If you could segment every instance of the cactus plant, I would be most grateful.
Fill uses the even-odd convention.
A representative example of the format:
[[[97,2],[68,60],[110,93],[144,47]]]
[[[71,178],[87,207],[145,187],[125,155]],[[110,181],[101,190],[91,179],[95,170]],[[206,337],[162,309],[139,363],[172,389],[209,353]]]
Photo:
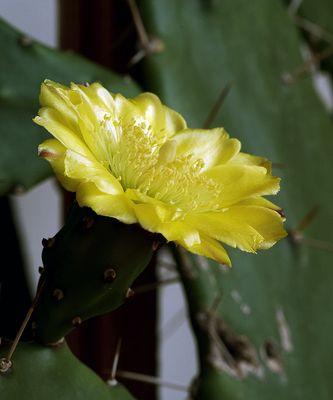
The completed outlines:
[[[44,46],[22,34],[0,19],[0,44],[1,48],[0,71],[0,117],[1,121],[0,130],[1,147],[0,152],[0,194],[25,190],[47,177],[51,172],[48,166],[36,157],[36,149],[38,145],[46,136],[41,129],[30,123],[38,107],[38,96],[40,84],[46,77],[64,82],[77,81],[75,82],[101,81],[112,90],[116,90],[129,94],[135,94],[138,90],[136,85],[127,78],[121,77],[77,55],[59,51]]]
[[[139,2],[145,26],[149,34],[164,42],[164,52],[147,57],[140,68],[145,78],[145,88],[159,94],[166,103],[175,106],[184,113],[192,125],[203,124],[223,85],[231,82],[231,90],[223,105],[221,115],[213,122],[241,138],[245,149],[259,151],[275,161],[283,182],[279,203],[284,207],[291,238],[267,253],[254,256],[233,254],[233,270],[225,270],[203,259],[194,260],[182,275],[201,359],[200,374],[193,387],[195,399],[315,398],[330,399],[333,390],[330,372],[332,345],[326,334],[332,330],[332,320],[328,317],[332,311],[331,290],[333,275],[330,266],[330,245],[333,241],[332,231],[326,221],[332,218],[331,157],[333,150],[332,123],[316,94],[310,79],[297,79],[293,84],[287,79],[303,62],[300,51],[302,41],[292,20],[281,1],[254,0],[250,2],[242,0],[227,0],[214,2],[172,1],[161,0],[154,2]],[[214,323],[219,325],[216,349],[211,359],[208,346],[214,343],[206,328],[193,319],[201,313],[209,311],[222,290],[221,305],[216,306]],[[319,205],[319,213],[312,221],[310,210]],[[241,365],[245,366],[243,374],[236,372]]]
[[[234,268],[229,269],[200,257],[172,248],[184,287],[193,329],[196,336],[201,370],[191,386],[191,397],[196,400],[235,399],[331,399],[333,390],[330,374],[332,344],[326,337],[333,327],[329,316],[333,312],[330,293],[333,275],[329,267],[332,237],[332,231],[327,221],[332,217],[331,156],[333,152],[332,123],[316,94],[310,79],[302,79],[294,73],[304,63],[300,51],[304,42],[282,1],[276,0],[225,0],[221,1],[163,0],[150,1],[141,0],[140,9],[148,32],[164,44],[161,54],[149,54],[139,67],[140,79],[145,88],[159,94],[166,103],[182,112],[192,125],[201,126],[223,85],[231,83],[231,91],[223,106],[223,118],[217,117],[213,125],[223,126],[242,139],[246,151],[265,154],[274,160],[284,183],[279,203],[283,205],[288,218],[289,238],[268,253],[253,256],[236,253],[232,255]],[[138,226],[125,226],[112,219],[96,216],[91,210],[79,209],[75,205],[65,226],[55,238],[44,242],[43,260],[45,265],[40,281],[41,295],[33,317],[36,338],[44,344],[57,341],[83,320],[115,308],[125,300],[128,288],[150,258],[156,238],[147,234],[137,235]],[[77,373],[61,369],[67,358],[67,348],[53,349],[23,343],[18,348],[12,375],[0,376],[0,387],[9,399],[19,396],[24,386],[16,384],[19,377],[36,396],[37,379],[31,379],[30,360],[37,363],[47,382],[53,374],[57,374],[54,393],[71,399],[71,391],[77,393],[76,383],[82,373],[90,389],[97,381],[79,363]],[[42,169],[32,166],[26,176],[21,169],[7,169],[3,187],[6,191],[20,176],[28,186],[42,177]],[[50,78],[64,80],[60,73],[68,58],[36,45],[32,49],[49,69],[51,63],[59,68],[59,75]],[[3,25],[0,32],[12,45],[15,56],[25,57],[17,48],[18,35]],[[108,398],[105,388],[96,383],[99,388],[90,398]],[[50,361],[59,354],[65,356],[54,368]],[[73,385],[59,392],[68,381],[68,376],[73,377]],[[2,165],[11,165],[15,152],[10,150],[10,162]],[[318,204],[321,211],[318,215],[312,210]],[[109,394],[124,390],[118,385]],[[41,392],[45,397],[50,397],[50,391]]]
[[[50,348],[32,343],[20,343],[15,354],[15,363],[12,368],[5,373],[0,375],[0,388],[1,398],[6,399],[21,399],[28,398],[32,400],[56,399],[71,400],[93,399],[100,400],[135,400],[122,385],[109,386],[90,370],[76,359],[65,344],[55,348]],[[7,349],[6,345],[0,348],[0,357],[5,356]]]
[[[98,216],[90,209],[74,205],[68,217],[66,224],[55,237],[44,241],[43,259],[44,269],[41,276],[39,286],[44,285],[33,317],[36,339],[44,343],[52,343],[58,341],[86,319],[108,312],[120,306],[132,293],[131,286],[136,277],[142,272],[150,260],[158,240],[157,236],[143,230],[137,225],[125,225],[112,218]]]

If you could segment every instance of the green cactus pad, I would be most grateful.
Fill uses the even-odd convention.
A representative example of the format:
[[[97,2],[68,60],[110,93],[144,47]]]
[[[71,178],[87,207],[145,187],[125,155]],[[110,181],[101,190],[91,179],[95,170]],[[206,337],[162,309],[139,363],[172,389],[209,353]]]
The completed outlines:
[[[37,158],[37,147],[46,137],[45,131],[31,121],[39,109],[38,99],[41,82],[47,78],[66,84],[72,81],[77,82],[87,82],[100,81],[110,90],[132,96],[138,92],[137,86],[127,78],[119,76],[79,56],[69,52],[63,52],[44,46],[29,38],[0,19],[0,46],[1,50],[0,67],[0,195],[10,191],[23,191],[52,174],[48,164]]]
[[[36,339],[44,343],[54,343],[64,336],[77,325],[88,318],[108,312],[120,306],[131,294],[130,286],[147,265],[151,258],[158,239],[157,236],[145,231],[138,224],[128,225],[124,224],[112,218],[97,216],[92,210],[74,205],[65,225],[55,237],[44,243],[45,247],[42,256],[45,269],[41,276],[40,283],[43,287],[36,310],[33,317]]]
[[[122,385],[110,386],[103,382],[97,375],[78,360],[71,352],[65,343],[58,347],[54,348],[44,347],[36,344],[24,343],[20,343],[15,352],[12,361],[12,367],[5,373],[0,373],[0,398],[4,400],[21,400],[25,399],[36,400],[135,400]],[[7,347],[0,347],[0,357],[4,357],[8,351]]]

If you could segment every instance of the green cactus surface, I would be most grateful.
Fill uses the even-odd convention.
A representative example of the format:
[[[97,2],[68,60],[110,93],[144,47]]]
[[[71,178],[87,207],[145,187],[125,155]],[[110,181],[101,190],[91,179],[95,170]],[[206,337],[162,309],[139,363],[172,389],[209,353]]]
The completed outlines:
[[[78,360],[71,352],[65,343],[55,348],[41,346],[37,344],[27,343],[20,343],[14,354],[12,368],[5,373],[0,373],[0,397],[4,400],[24,399],[35,400],[89,400],[135,400],[128,391],[121,385],[110,386],[103,382],[97,375]],[[0,357],[4,357],[7,352],[7,347],[3,345],[0,349]]]
[[[330,222],[333,218],[332,161],[333,147],[332,122],[314,88],[310,73],[300,76],[294,74],[304,63],[301,51],[304,43],[298,29],[283,3],[278,0],[220,0],[214,1],[159,0],[140,2],[140,8],[148,34],[164,42],[164,52],[148,56],[140,66],[145,82],[145,88],[161,96],[162,100],[185,115],[191,127],[202,126],[224,86],[230,83],[231,89],[214,121],[214,126],[224,126],[231,135],[240,138],[245,152],[266,156],[273,161],[273,172],[282,178],[281,194],[274,200],[284,208],[290,237],[269,250],[253,255],[230,250],[233,268],[226,269],[202,258],[191,258],[190,265],[182,275],[201,359],[199,376],[194,383],[192,394],[196,400],[287,399],[331,399],[333,395],[333,382],[331,378],[333,345],[329,335],[333,328],[332,314],[333,310],[332,298],[333,272],[331,267],[333,235]]]
[[[41,276],[39,286],[42,287],[37,307],[33,316],[33,326],[35,330],[36,339],[44,343],[55,343],[76,326],[88,318],[108,312],[120,306],[132,293],[130,287],[136,278],[148,264],[158,241],[158,237],[144,230],[138,224],[128,225],[121,223],[115,219],[96,215],[92,210],[74,205],[65,225],[55,237],[44,241],[43,259],[44,269]]]
[[[118,76],[106,69],[70,52],[63,52],[41,45],[14,29],[0,18],[0,45],[1,49],[0,68],[0,195],[9,192],[22,192],[52,174],[48,164],[37,158],[37,147],[46,137],[45,130],[35,125],[32,121],[38,110],[38,97],[41,82],[46,78],[67,84],[72,81],[77,82],[86,82],[101,81],[109,89],[114,92],[120,92],[131,96],[138,92],[137,86],[127,78]]]

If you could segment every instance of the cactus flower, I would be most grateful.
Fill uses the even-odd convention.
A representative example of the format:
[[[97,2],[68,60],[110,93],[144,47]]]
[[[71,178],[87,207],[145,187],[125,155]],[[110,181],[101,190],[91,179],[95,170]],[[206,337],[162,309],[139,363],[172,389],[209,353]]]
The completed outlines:
[[[69,191],[75,192],[79,205],[92,208],[97,214],[115,218],[127,224],[138,223],[146,230],[162,234],[166,239],[182,246],[191,252],[211,258],[223,264],[230,265],[230,259],[221,242],[248,252],[269,248],[285,235],[280,208],[261,196],[276,194],[279,190],[279,178],[271,176],[271,164],[266,159],[240,152],[241,144],[237,139],[230,138],[223,128],[205,129],[189,129],[182,116],[162,104],[157,96],[146,92],[130,100],[119,94],[112,94],[97,82],[89,86],[73,84],[69,87],[47,80],[41,85],[40,102],[42,107],[34,121],[48,130],[54,137],[43,142],[39,147],[39,155],[49,162],[62,185]]]

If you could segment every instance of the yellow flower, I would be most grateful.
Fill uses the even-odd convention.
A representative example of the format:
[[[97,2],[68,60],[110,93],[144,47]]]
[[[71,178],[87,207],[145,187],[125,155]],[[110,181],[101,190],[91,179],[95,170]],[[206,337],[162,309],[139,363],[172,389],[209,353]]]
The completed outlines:
[[[88,86],[73,84],[68,88],[47,79],[41,86],[40,102],[42,107],[34,121],[48,130],[55,137],[44,142],[39,146],[39,155],[49,161],[62,185],[68,190],[75,192],[79,205],[90,207],[99,215],[113,217],[127,224],[139,223],[147,230],[160,233],[168,240],[181,245],[191,252],[209,257],[221,263],[230,265],[230,260],[221,242],[248,252],[270,247],[286,235],[278,207],[261,196],[278,193],[280,179],[272,176],[270,163],[265,159],[240,152],[240,141],[230,138],[223,128],[209,129],[189,129],[181,115],[161,104],[157,96],[150,93],[144,93],[132,99],[110,93],[98,83]]]

